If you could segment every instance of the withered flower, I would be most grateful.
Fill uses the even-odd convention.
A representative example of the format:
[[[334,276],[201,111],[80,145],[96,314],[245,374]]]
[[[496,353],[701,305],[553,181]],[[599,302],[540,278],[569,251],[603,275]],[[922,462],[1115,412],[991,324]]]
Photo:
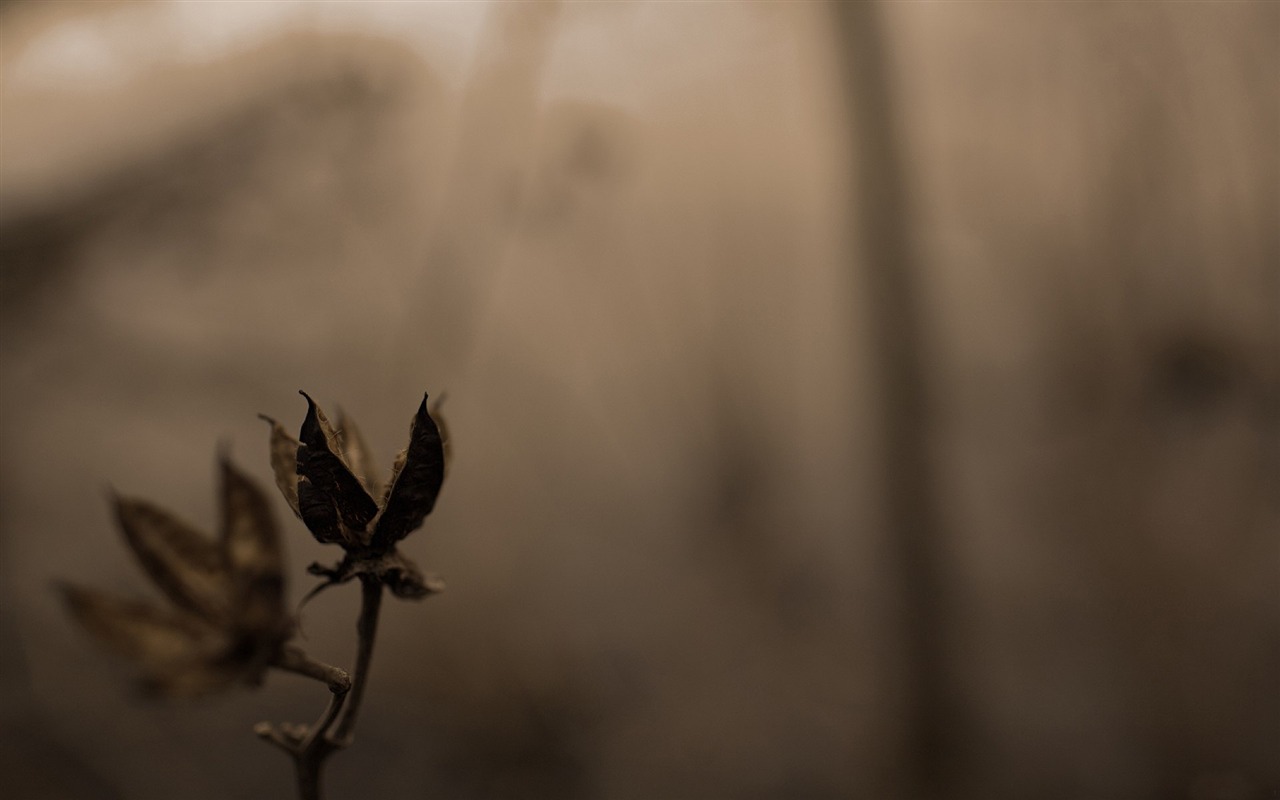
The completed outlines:
[[[309,395],[302,391],[309,408],[296,441],[276,420],[262,416],[271,426],[271,459],[277,485],[287,502],[319,542],[339,544],[346,552],[344,559],[332,569],[314,563],[309,571],[328,578],[327,585],[346,582],[356,577],[383,583],[398,597],[415,599],[443,590],[443,583],[436,577],[426,575],[395,547],[397,543],[419,527],[433,508],[445,476],[446,450],[440,427],[429,412],[425,395],[411,425],[409,444],[395,460],[389,480],[384,485],[360,433],[352,421],[340,412],[336,428]]]
[[[74,618],[106,647],[135,662],[142,669],[144,689],[166,696],[192,696],[212,692],[239,683],[258,685],[266,668],[276,659],[292,628],[284,601],[283,556],[278,530],[264,493],[224,457],[220,461],[221,535],[215,540],[147,501],[114,497],[116,516],[126,540],[147,575],[171,602],[164,604],[125,598],[68,584],[60,588]]]

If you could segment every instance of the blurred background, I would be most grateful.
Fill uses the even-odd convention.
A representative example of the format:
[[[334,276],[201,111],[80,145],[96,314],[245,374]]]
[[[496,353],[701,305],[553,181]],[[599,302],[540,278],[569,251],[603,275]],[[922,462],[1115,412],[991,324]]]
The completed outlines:
[[[330,798],[1012,798],[1250,800],[1280,791],[1280,5],[1273,3],[721,3],[99,2],[0,4],[0,768],[7,798],[289,798],[291,767],[249,732],[257,720],[313,720],[326,692],[303,679],[273,674],[264,688],[175,706],[142,701],[129,671],[71,628],[51,588],[61,578],[137,595],[149,591],[110,519],[105,488],[149,498],[212,531],[217,445],[270,487],[264,412],[296,427],[306,409],[298,388],[353,416],[389,468],[423,392],[445,394],[456,459],[434,515],[402,547],[450,588],[422,604],[388,602],[357,745],[329,762]],[[351,665],[357,588],[325,592],[303,610],[304,645],[321,659]],[[312,586],[305,564],[336,559],[276,502],[286,530],[293,600]]]

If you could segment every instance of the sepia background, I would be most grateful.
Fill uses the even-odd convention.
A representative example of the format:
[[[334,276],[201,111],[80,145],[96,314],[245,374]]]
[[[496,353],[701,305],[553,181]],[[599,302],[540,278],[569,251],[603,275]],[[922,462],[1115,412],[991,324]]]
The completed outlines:
[[[296,427],[306,409],[297,389],[352,415],[389,467],[423,392],[444,394],[456,459],[434,515],[402,547],[450,588],[423,603],[388,602],[357,744],[328,765],[329,797],[633,799],[1001,798],[1251,800],[1280,792],[1280,11],[1278,3],[741,3],[113,2],[0,4],[0,773],[12,798],[281,798],[293,795],[289,764],[249,732],[258,720],[312,720],[325,701],[323,688],[276,673],[263,689],[170,706],[140,699],[129,670],[72,629],[51,587],[65,579],[135,595],[148,590],[109,517],[107,487],[148,498],[212,530],[217,446],[269,486],[264,412]],[[306,648],[333,664],[351,664],[356,588],[324,592],[301,612]],[[336,558],[276,502],[287,532],[292,601],[313,585],[304,565]]]

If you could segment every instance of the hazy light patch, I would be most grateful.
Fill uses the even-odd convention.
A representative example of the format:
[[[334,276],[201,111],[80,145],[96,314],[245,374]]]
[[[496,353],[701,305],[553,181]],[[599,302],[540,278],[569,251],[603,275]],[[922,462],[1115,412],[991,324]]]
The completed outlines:
[[[374,1],[305,3],[300,0],[273,0],[269,2],[194,2],[190,0],[170,0],[129,6],[85,16],[70,15],[27,44],[5,69],[6,88],[23,91],[67,90],[97,91],[119,85],[150,69],[175,64],[208,62],[251,48],[286,32],[311,30],[329,33],[363,33],[395,39],[409,45],[450,83],[459,84],[480,32],[489,3],[462,2],[416,3]]]
[[[70,16],[30,42],[7,69],[6,81],[10,88],[28,91],[78,89],[86,92],[104,89],[124,82],[149,69],[166,64],[212,60],[228,52],[254,45],[287,27],[290,20],[297,19],[303,4],[290,0],[267,3],[217,3],[173,2],[140,4],[87,16]]]
[[[456,86],[461,84],[480,36],[490,3],[469,1],[449,2],[402,2],[398,0],[368,0],[364,2],[326,2],[307,5],[308,16],[313,25],[323,30],[346,31],[354,30],[401,40],[410,46],[448,83]]]
[[[270,2],[227,2],[217,3],[174,0],[163,5],[165,34],[171,39],[174,59],[188,61],[212,60],[238,49],[243,49],[295,25],[303,18],[306,7],[300,0],[274,0]]]
[[[744,3],[635,3],[599,5],[568,3],[563,10],[542,90],[543,100],[566,99],[601,102],[639,112],[652,107],[654,102],[670,97],[674,87],[684,91],[734,85],[746,66],[769,61],[794,46],[792,30],[779,31],[779,23],[795,17],[794,9]]]
[[[72,19],[55,26],[28,46],[5,71],[5,81],[9,88],[33,89],[61,87],[71,85],[89,88],[119,82],[127,73],[126,62],[119,50],[119,43],[112,40],[109,29],[112,21],[97,19]]]

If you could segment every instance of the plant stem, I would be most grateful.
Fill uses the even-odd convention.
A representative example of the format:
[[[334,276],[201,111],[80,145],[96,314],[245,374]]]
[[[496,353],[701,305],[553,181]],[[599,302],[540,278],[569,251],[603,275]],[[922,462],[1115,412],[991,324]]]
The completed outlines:
[[[321,770],[324,760],[323,756],[316,757],[299,754],[295,758],[295,771],[299,800],[322,800],[320,781]]]
[[[358,648],[349,698],[344,712],[333,731],[327,738],[335,747],[345,747],[350,745],[368,677],[372,658],[382,597],[382,585],[377,579],[361,577],[362,601],[357,626]]]
[[[344,670],[315,660],[300,649],[291,645],[286,645],[272,665],[280,669],[302,675],[325,683],[334,694],[344,694],[351,687],[351,678]]]
[[[321,800],[320,774],[325,758],[335,748],[324,736],[341,711],[353,681],[344,670],[316,661],[296,647],[286,645],[273,665],[280,669],[307,676],[325,683],[331,693],[326,709],[316,723],[304,729],[260,723],[255,729],[258,735],[289,753],[294,760],[299,800]]]
[[[925,275],[914,243],[907,169],[894,101],[891,65],[886,43],[889,29],[881,11],[887,4],[864,2],[833,2],[832,11],[852,119],[850,129],[859,219],[857,227],[867,266],[861,270],[866,280],[874,378],[880,397],[878,445],[889,559],[896,575],[903,650],[896,666],[907,692],[901,712],[903,771],[919,797],[941,796],[950,782],[950,765],[965,726],[947,641],[950,622],[946,608],[947,570],[944,548],[944,520],[938,506],[939,487],[932,438],[935,429],[930,372],[936,365],[932,341],[927,332],[927,310],[920,287]]]
[[[321,800],[322,794],[320,776],[325,760],[338,747],[327,739],[326,735],[341,711],[347,698],[351,684],[349,681],[347,687],[333,693],[325,710],[315,724],[309,727],[302,741],[291,750],[294,760],[298,794],[299,800]]]
[[[362,599],[357,625],[358,644],[354,673],[350,676],[343,670],[314,660],[298,648],[291,646],[284,647],[273,666],[321,681],[329,687],[331,694],[327,707],[315,724],[305,728],[280,726],[262,723],[254,728],[258,735],[289,753],[293,759],[299,800],[322,800],[320,775],[325,762],[330,754],[352,744],[353,732],[371,664],[382,597],[382,584],[376,579],[361,577]]]

